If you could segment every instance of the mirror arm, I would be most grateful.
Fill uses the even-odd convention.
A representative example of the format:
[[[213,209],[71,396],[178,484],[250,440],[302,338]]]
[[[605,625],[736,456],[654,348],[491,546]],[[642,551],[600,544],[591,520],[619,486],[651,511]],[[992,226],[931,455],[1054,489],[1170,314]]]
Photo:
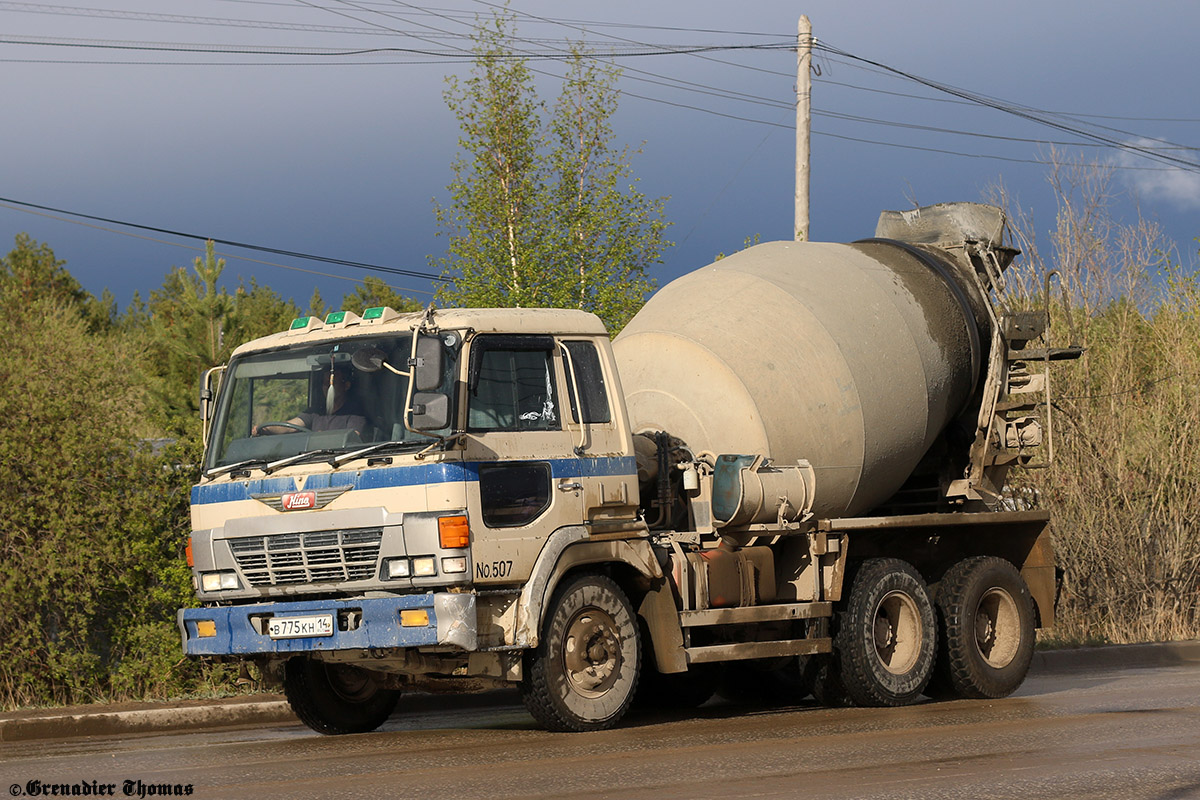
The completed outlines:
[[[201,380],[200,401],[200,413],[202,425],[202,448],[207,449],[210,427],[213,415],[213,408],[216,393],[212,387],[215,374],[217,381],[226,369],[226,364],[208,369],[203,375]]]
[[[413,396],[415,388],[415,369],[410,369],[409,373],[402,373],[385,362],[386,366],[398,375],[404,375],[409,378],[406,391],[403,421],[406,430],[436,440],[435,444],[445,444],[446,437],[417,429],[412,425],[413,407]],[[411,339],[411,347],[409,364],[416,364],[417,348],[421,332],[425,326],[425,318],[421,323],[414,327]],[[431,314],[432,304],[426,314],[426,318]],[[424,451],[418,455],[423,455]]]

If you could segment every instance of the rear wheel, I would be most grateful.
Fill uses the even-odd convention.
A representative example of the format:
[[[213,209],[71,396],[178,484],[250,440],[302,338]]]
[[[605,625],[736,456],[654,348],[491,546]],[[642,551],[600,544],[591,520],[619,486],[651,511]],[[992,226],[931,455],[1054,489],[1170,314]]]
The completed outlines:
[[[939,658],[931,695],[970,698],[997,698],[1009,695],[1023,682],[1032,660],[1035,636],[1035,621],[1033,603],[1028,587],[1014,565],[998,557],[976,557],[959,561],[944,577],[938,589],[936,602],[942,630]]]
[[[289,660],[285,666],[284,687],[286,697],[293,711],[302,722],[315,731],[328,735],[368,732],[376,729],[389,718],[394,710],[400,695],[399,691],[382,688],[377,677],[368,671],[349,665],[328,663],[316,659],[297,657]]]
[[[629,599],[615,582],[603,575],[585,574],[568,580],[557,589],[547,611],[545,627],[537,648],[527,654],[521,689],[524,702],[531,714],[546,728],[555,731],[585,731],[606,729],[615,725],[629,708],[636,690],[641,664],[641,644],[638,628]]]
[[[897,706],[911,703],[922,693],[930,679],[935,661],[937,628],[933,607],[923,580],[912,566],[898,559],[881,558],[865,561],[855,575],[846,607],[841,613],[834,643],[841,681],[850,700],[861,706]]]
[[[815,664],[813,669],[812,690],[814,698],[819,705],[831,708],[838,708],[849,707],[854,704],[847,692],[841,677],[840,667],[834,654],[823,654],[813,657]]]

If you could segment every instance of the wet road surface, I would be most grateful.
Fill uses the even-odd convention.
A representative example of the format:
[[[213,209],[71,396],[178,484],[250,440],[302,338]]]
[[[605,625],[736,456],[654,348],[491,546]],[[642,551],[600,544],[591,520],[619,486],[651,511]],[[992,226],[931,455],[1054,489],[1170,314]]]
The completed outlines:
[[[118,798],[161,784],[191,786],[194,798],[485,798],[585,797],[674,799],[679,798],[1055,798],[1142,798],[1158,800],[1200,799],[1200,666],[1045,674],[1031,677],[1015,696],[1003,700],[930,703],[899,709],[754,708],[715,701],[690,714],[633,714],[617,730],[588,734],[551,734],[539,730],[515,698],[512,705],[395,715],[378,733],[324,738],[299,725],[200,731],[194,733],[1,744],[0,783],[16,796],[29,796],[29,784],[111,783]]]

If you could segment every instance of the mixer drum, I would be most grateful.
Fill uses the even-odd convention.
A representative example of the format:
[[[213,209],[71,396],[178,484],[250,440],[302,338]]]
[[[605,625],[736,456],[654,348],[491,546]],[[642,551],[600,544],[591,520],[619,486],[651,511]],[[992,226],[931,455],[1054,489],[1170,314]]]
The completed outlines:
[[[971,399],[985,362],[990,330],[984,299],[963,267],[944,251],[890,240],[872,240],[855,244],[776,242],[757,245],[671,282],[654,295],[613,342],[634,432],[666,431],[684,441],[693,452],[764,454],[784,465],[806,458],[817,472],[813,511],[820,517],[863,515],[895,493],[943,430]]]

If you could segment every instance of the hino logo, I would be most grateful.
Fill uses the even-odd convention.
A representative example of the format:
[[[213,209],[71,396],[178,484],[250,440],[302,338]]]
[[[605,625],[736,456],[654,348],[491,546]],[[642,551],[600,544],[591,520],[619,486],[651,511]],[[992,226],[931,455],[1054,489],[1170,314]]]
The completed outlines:
[[[312,491],[306,491],[304,492],[295,492],[285,493],[281,495],[282,510],[286,511],[295,510],[310,509],[316,507],[316,493]]]
[[[353,488],[352,484],[333,487],[325,487],[312,490],[275,493],[251,494],[251,497],[269,506],[277,511],[285,512],[295,510],[313,510],[323,508],[345,492]]]

